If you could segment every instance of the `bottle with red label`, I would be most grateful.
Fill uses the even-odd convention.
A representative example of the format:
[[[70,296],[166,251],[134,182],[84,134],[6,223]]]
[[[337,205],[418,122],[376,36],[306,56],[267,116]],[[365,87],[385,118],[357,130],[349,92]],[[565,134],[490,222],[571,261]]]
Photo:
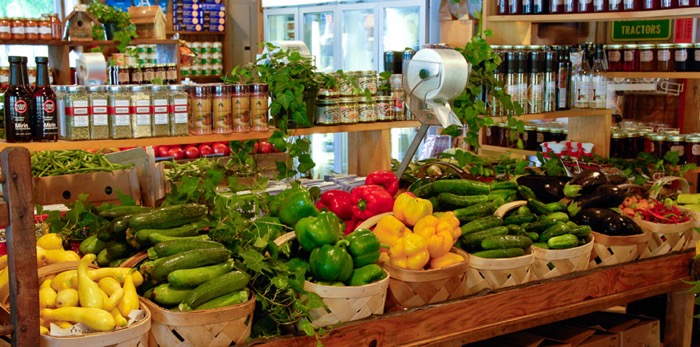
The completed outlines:
[[[27,58],[18,56],[9,56],[8,60],[10,64],[10,73],[8,89],[4,92],[5,125],[6,139],[7,143],[24,142],[30,142],[32,139],[32,131],[30,121],[32,112],[31,110],[32,96],[28,91],[23,84],[22,71],[22,58]]]
[[[56,96],[49,83],[48,61],[48,57],[36,57],[35,60],[37,67],[37,79],[33,94],[34,108],[32,123],[33,137],[34,141],[53,142],[58,139],[57,113],[56,106]]]

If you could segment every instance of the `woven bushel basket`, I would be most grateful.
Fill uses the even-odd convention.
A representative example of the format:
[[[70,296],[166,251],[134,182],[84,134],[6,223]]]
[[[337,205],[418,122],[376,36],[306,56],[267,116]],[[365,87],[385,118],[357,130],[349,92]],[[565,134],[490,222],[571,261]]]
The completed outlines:
[[[85,335],[73,336],[55,336],[41,335],[41,347],[74,347],[79,346],[102,347],[148,347],[148,333],[151,327],[151,315],[149,309],[143,305],[140,305],[140,309],[144,310],[145,316],[144,318],[128,327],[118,329],[108,332],[96,332]],[[47,275],[58,274],[64,271],[77,269],[79,261],[73,262],[63,262],[41,267],[38,270],[38,276],[40,280]],[[90,268],[96,268],[94,265]]]
[[[646,247],[640,255],[640,258],[646,258],[658,256],[673,252],[679,252],[695,246],[693,228],[695,223],[694,219],[684,223],[674,224],[663,224],[650,222],[635,218],[634,220],[642,229],[645,233],[649,233],[652,235],[647,242]]]
[[[183,346],[204,347],[218,347],[243,344],[250,335],[255,307],[255,296],[251,294],[251,298],[245,303],[220,308],[204,310],[197,310],[186,312],[175,312],[162,308],[148,299],[141,298],[142,303],[150,309],[152,314],[152,321],[150,333],[148,337],[150,347],[160,346],[165,347]]]
[[[467,290],[469,294],[478,292],[484,289],[496,289],[523,284],[529,282],[531,275],[531,267],[535,259],[534,255],[531,251],[527,254],[519,257],[507,258],[483,258],[471,255],[469,265],[469,274],[467,282]]]
[[[651,233],[647,232],[643,232],[642,234],[626,236],[610,236],[593,231],[592,234],[594,238],[593,247],[589,264],[589,269],[598,267],[618,264],[633,261],[639,259],[647,247],[647,243],[651,237]]]
[[[365,318],[373,314],[383,314],[384,312],[387,295],[387,289],[389,285],[389,275],[383,280],[361,286],[348,286],[342,287],[321,285],[309,281],[305,281],[304,286],[305,290],[318,294],[331,312],[327,311],[323,308],[314,309],[310,311],[311,322],[314,326],[321,327]],[[274,241],[279,246],[296,238],[293,231],[281,236]]]
[[[532,249],[535,259],[532,265],[532,279],[547,279],[578,271],[587,270],[593,246],[593,236],[589,236],[586,243],[583,245],[566,249],[545,249],[533,246]]]

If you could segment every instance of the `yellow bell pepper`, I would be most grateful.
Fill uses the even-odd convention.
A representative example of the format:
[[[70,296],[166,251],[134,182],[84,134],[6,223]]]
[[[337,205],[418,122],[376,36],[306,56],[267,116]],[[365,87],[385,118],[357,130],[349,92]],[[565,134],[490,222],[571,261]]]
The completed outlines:
[[[390,246],[389,255],[391,264],[395,266],[412,270],[419,270],[423,269],[430,259],[430,254],[428,250],[428,245],[425,239],[421,236],[415,233],[409,232]]]
[[[448,267],[462,262],[465,260],[463,256],[455,253],[450,252],[440,257],[431,259],[430,264],[430,269],[438,269]]]
[[[373,230],[373,232],[377,237],[382,245],[391,246],[395,242],[406,234],[411,231],[399,220],[393,216],[388,215],[381,218],[378,222]]]
[[[460,237],[462,232],[460,226],[460,222],[459,220],[452,211],[447,212],[439,212],[432,214],[436,217],[441,221],[447,222],[452,228],[451,233],[454,241],[456,242]]]
[[[422,218],[433,213],[433,207],[429,200],[415,197],[412,193],[402,193],[396,198],[393,209],[394,216],[408,226],[413,226]]]
[[[444,221],[439,220],[436,216],[428,215],[419,220],[414,227],[414,233],[423,237],[426,241],[428,246],[428,250],[430,254],[430,258],[438,258],[449,252],[454,242],[452,235],[452,228],[450,224]]]

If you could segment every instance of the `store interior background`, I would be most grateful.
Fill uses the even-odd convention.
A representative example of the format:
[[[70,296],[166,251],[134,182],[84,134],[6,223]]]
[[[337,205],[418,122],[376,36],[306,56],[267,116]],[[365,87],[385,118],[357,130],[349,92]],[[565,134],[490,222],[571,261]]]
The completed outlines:
[[[264,41],[301,40],[307,44],[320,71],[329,72],[341,69],[345,71],[362,70],[383,71],[383,52],[388,50],[419,49],[423,44],[440,42],[462,47],[475,29],[475,21],[469,21],[467,0],[462,0],[457,4],[447,0],[324,1],[310,0],[227,0],[226,43],[228,52],[225,56],[224,71],[230,71],[234,66],[254,62],[259,51],[259,44]],[[680,96],[661,93],[626,93],[618,98],[618,112],[622,119],[655,124],[663,127],[680,128],[683,133],[700,132],[700,100],[697,80],[675,80],[685,86]],[[532,26],[531,44],[541,45],[582,43],[587,41],[609,43],[610,22],[593,22],[589,23],[549,23]],[[317,165],[313,176],[320,177],[331,172],[348,173],[348,144],[347,133],[311,135],[313,157]],[[2,0],[0,4],[0,16],[39,17],[42,13],[57,12],[61,17],[70,12],[77,1],[88,2],[92,0]],[[47,46],[22,46],[0,45],[0,64],[7,65],[7,55],[28,55],[31,66],[35,56],[48,56]],[[401,160],[415,134],[415,129],[405,128],[391,130],[392,158]],[[417,154],[418,160],[430,156],[432,147],[422,145]],[[437,136],[440,129],[432,128],[427,137]],[[70,62],[73,66],[78,53],[71,52]],[[169,3],[161,0],[162,5]]]

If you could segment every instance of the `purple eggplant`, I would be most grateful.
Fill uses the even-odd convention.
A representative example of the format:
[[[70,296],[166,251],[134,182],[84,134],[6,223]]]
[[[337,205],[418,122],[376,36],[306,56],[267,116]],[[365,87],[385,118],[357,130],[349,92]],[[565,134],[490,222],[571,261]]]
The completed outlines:
[[[516,179],[516,182],[520,185],[526,186],[532,190],[537,198],[539,200],[545,203],[555,202],[561,200],[564,196],[564,183],[560,178],[548,176],[526,175],[528,176],[521,176]]]
[[[593,230],[597,231],[603,229],[603,222],[606,218],[611,217],[619,214],[607,208],[584,208],[577,214],[572,217],[572,221],[580,225],[586,225],[590,226]]]
[[[589,169],[585,169],[565,185],[564,193],[567,197],[571,198],[589,194],[595,190],[598,186],[609,183],[607,176],[602,171]]]
[[[601,229],[597,231],[610,236],[628,236],[633,235],[642,234],[643,232],[640,226],[631,218],[627,216],[619,214],[614,215],[616,216],[610,216],[603,220],[603,225]]]
[[[591,193],[587,195],[581,196],[572,201],[567,208],[571,215],[576,215],[581,209],[594,207],[605,208],[610,208],[617,207],[622,204],[625,198],[625,191],[616,185],[608,184],[604,184],[596,187],[596,189]]]

